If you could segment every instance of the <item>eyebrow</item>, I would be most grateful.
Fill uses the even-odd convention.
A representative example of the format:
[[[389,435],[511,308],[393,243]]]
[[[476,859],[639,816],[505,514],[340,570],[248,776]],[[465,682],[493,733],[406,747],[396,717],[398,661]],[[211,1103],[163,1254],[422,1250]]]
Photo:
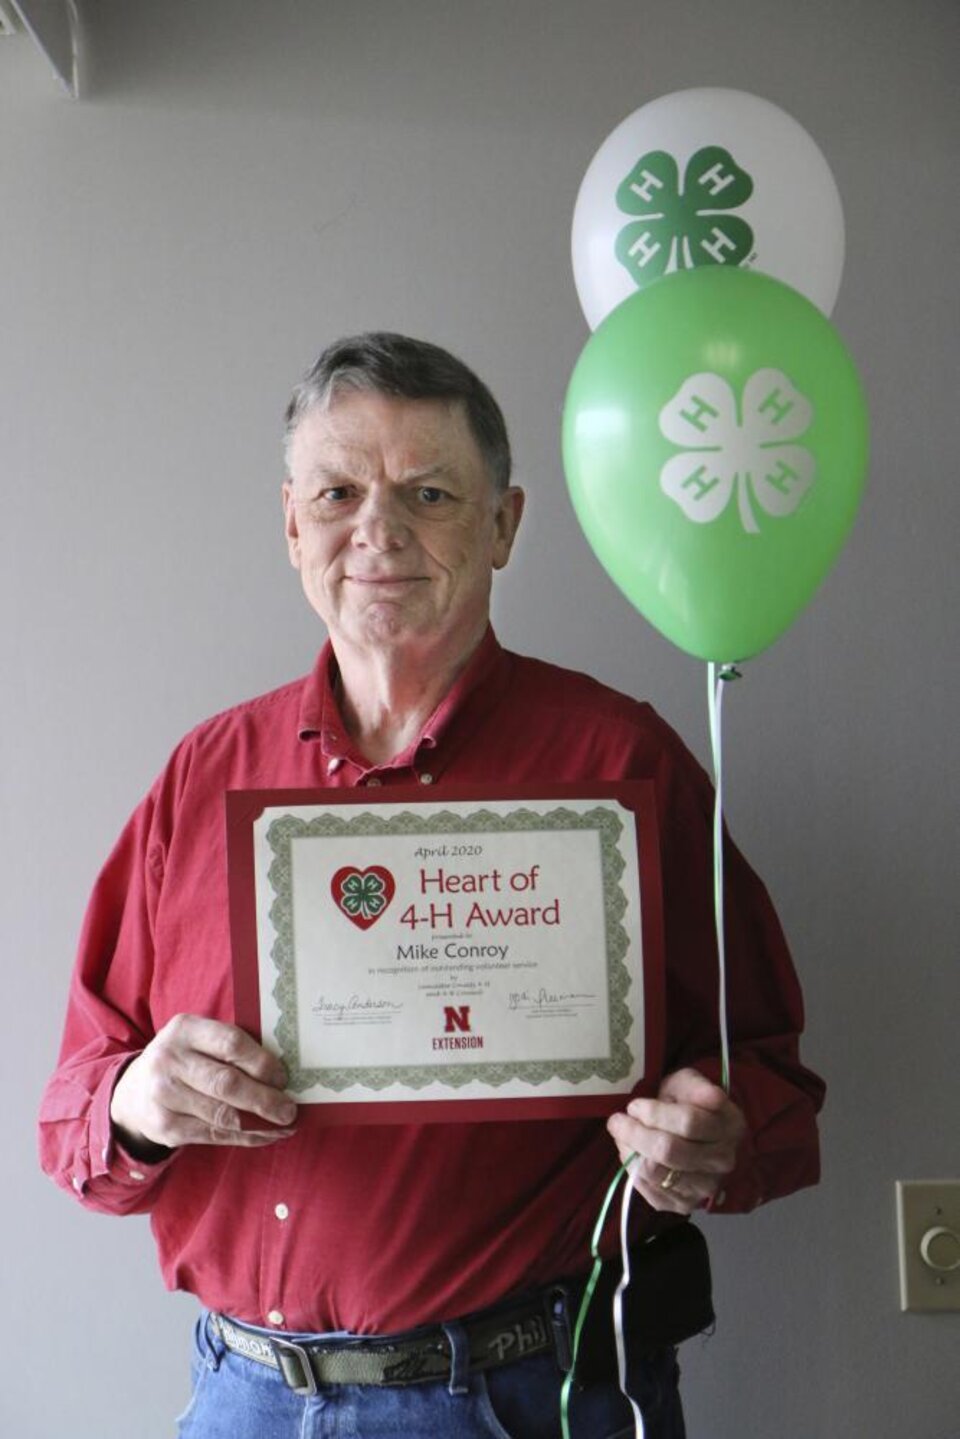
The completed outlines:
[[[440,478],[454,479],[457,475],[456,469],[446,464],[438,463],[419,470],[412,470],[401,474],[399,478],[401,483],[420,482]]]
[[[335,485],[356,481],[356,474],[339,466],[317,462],[305,477],[306,484],[311,488],[320,485],[330,484]],[[456,479],[457,471],[449,465],[441,463],[403,472],[397,478],[397,482],[402,484],[422,483],[439,478]]]

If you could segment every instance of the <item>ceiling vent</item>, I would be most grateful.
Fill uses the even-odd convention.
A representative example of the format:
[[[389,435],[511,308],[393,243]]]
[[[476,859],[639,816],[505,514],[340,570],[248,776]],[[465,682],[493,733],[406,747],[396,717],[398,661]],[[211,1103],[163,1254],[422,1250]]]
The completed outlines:
[[[26,31],[51,66],[57,78],[73,98],[79,94],[78,57],[81,29],[76,0],[0,0],[0,36]]]

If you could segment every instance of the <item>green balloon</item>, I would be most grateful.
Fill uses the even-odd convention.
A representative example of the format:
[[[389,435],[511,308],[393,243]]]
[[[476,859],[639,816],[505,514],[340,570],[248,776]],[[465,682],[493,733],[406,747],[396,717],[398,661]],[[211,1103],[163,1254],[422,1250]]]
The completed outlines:
[[[777,640],[806,605],[838,554],[859,506],[869,452],[866,401],[853,363],[832,325],[815,306],[785,284],[753,271],[717,266],[673,273],[626,300],[609,315],[586,344],[570,381],[564,412],[563,453],[569,489],[580,524],[603,567],[636,608],[671,641],[698,658],[725,663],[750,658]]]

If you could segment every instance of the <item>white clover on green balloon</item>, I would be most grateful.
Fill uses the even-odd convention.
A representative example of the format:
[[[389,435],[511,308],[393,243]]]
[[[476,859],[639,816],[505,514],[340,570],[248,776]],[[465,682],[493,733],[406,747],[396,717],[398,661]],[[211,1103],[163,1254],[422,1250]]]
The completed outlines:
[[[677,645],[699,658],[724,664],[756,656],[782,634],[806,605],[836,557],[856,515],[867,470],[868,428],[865,398],[853,362],[827,318],[809,300],[777,280],[740,267],[712,265],[679,270],[636,292],[611,312],[587,342],[572,375],[564,411],[563,455],[571,499],[587,540],[611,579],[646,619]]]
[[[781,519],[794,513],[815,479],[816,463],[810,449],[795,443],[809,427],[814,415],[810,403],[780,370],[764,369],[754,372],[745,383],[740,401],[729,381],[709,371],[689,377],[658,415],[662,435],[683,449],[660,468],[660,488],[696,523],[710,523],[718,519],[736,493],[739,520],[747,534],[760,534],[757,510]]]

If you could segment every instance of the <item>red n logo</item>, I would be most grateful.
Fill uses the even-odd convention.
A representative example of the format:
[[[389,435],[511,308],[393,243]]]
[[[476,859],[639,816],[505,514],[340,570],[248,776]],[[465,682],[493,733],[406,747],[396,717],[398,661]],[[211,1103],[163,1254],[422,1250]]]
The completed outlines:
[[[471,1028],[470,1021],[470,1005],[463,1005],[458,1008],[450,1006],[444,1006],[444,1014],[445,1020],[444,1033],[452,1033],[455,1029],[464,1032],[470,1032]]]

